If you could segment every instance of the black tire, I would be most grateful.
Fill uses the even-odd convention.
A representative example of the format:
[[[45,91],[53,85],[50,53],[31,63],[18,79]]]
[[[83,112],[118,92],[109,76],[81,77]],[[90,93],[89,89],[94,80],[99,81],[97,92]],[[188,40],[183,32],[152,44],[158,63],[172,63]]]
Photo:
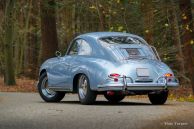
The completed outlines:
[[[45,73],[43,73],[40,77],[38,84],[38,90],[41,97],[44,101],[49,102],[59,102],[64,98],[65,94],[65,92],[58,92],[50,90],[47,88],[46,87],[48,79],[47,78],[47,74]],[[51,93],[52,91],[52,95]]]
[[[148,94],[149,99],[152,104],[155,105],[162,105],[167,101],[168,95],[168,91],[161,91],[161,92],[153,94]]]
[[[105,92],[104,97],[111,103],[118,103],[124,99],[125,97],[126,96],[118,93],[116,93],[113,95],[109,95],[106,93]]]
[[[96,95],[97,96],[96,92],[91,90],[90,87],[90,83],[88,77],[85,75],[83,74],[79,76],[78,81],[78,89],[77,87],[78,91],[78,96],[81,103],[82,104],[86,105],[90,105],[94,103],[96,99]]]

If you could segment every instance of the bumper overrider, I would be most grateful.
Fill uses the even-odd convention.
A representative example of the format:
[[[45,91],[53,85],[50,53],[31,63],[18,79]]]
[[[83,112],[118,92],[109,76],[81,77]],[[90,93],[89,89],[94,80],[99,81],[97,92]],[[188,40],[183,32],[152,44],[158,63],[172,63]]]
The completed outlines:
[[[107,78],[105,82],[97,86],[98,87],[98,91],[111,91],[109,90],[118,91],[135,90],[160,90],[173,89],[178,88],[179,84],[178,80],[177,79],[173,77],[174,78],[160,77],[156,80],[158,81],[152,82],[134,82],[132,78],[131,77],[121,76],[122,77],[118,77],[118,81],[116,83],[112,77]],[[171,81],[168,80],[171,79]]]

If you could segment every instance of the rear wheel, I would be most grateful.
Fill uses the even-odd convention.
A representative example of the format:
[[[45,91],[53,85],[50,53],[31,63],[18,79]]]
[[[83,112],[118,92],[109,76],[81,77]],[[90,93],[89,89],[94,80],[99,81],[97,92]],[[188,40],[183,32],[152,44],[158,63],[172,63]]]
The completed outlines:
[[[168,91],[161,91],[161,92],[153,94],[148,94],[149,99],[152,104],[157,105],[161,105],[165,103],[168,97]]]
[[[118,93],[114,93],[113,95],[109,95],[106,93],[105,92],[104,97],[111,103],[117,103],[124,99],[125,97],[125,95]]]
[[[57,102],[61,101],[64,97],[65,96],[65,92],[57,92],[52,90],[48,88],[48,79],[46,73],[43,73],[40,78],[38,85],[38,90],[41,97],[44,101],[49,102]]]
[[[78,95],[79,99],[82,104],[87,104],[85,105],[93,104],[95,102],[97,94],[96,93],[96,92],[91,90],[90,88],[90,84],[89,80],[86,75],[82,74],[82,76],[81,74],[78,80]]]

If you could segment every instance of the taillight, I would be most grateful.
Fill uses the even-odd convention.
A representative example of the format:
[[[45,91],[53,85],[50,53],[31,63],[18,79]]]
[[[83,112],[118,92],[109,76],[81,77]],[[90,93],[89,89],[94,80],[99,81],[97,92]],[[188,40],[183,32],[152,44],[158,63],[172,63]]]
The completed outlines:
[[[109,77],[120,77],[120,74],[115,73],[113,73],[109,75],[111,76]]]
[[[113,73],[109,75],[109,77],[114,78],[114,82],[118,82],[118,77],[120,77],[120,74],[114,73]]]
[[[167,73],[163,76],[168,77],[172,77],[172,74],[171,73]]]

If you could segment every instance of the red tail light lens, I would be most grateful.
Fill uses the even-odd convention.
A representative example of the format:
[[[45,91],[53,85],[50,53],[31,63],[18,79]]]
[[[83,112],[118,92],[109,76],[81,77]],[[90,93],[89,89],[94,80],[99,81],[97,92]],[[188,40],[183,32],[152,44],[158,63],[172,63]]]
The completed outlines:
[[[118,78],[114,78],[114,82],[118,82]]]
[[[167,73],[166,72],[165,77],[172,77],[172,74],[171,73]]]
[[[111,76],[109,77],[120,77],[120,74],[115,73],[113,73],[109,75]]]

